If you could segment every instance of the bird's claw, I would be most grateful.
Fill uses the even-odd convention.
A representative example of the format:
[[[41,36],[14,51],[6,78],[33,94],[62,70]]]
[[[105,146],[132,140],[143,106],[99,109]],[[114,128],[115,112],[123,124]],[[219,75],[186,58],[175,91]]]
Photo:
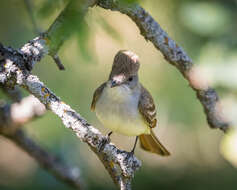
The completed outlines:
[[[130,151],[132,152],[128,152],[125,159],[128,160],[130,160],[128,159],[134,156],[134,150]]]
[[[110,141],[110,136],[108,135],[106,135],[105,138],[104,137],[100,143],[99,148],[99,152],[101,152],[104,148],[106,144],[110,143],[111,139]]]

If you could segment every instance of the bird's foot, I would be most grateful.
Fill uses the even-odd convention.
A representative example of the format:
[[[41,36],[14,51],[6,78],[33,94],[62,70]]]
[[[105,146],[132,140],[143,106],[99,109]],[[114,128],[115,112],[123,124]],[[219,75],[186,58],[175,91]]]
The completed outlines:
[[[112,132],[108,133],[105,137],[106,138],[103,138],[99,146],[99,152],[101,152],[104,148],[106,144],[110,143],[111,139],[110,140],[110,135],[113,133]]]
[[[127,160],[132,157],[134,156],[134,154],[136,146],[138,140],[138,136],[136,136],[135,142],[132,150],[131,151],[130,153],[129,151],[126,157]]]
[[[134,156],[134,150],[130,151],[132,152],[128,152],[125,159],[127,160],[132,157]]]

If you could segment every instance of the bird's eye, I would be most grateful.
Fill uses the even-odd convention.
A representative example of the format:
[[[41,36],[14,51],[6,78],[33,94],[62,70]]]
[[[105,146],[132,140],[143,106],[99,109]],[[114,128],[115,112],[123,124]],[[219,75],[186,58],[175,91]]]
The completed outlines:
[[[133,77],[129,77],[128,81],[129,79],[130,83],[133,79]]]

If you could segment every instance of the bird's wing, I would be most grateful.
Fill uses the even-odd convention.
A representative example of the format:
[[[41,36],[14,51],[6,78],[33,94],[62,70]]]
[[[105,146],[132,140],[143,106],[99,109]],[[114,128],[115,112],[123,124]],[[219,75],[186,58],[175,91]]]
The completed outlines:
[[[91,110],[94,111],[95,109],[95,108],[97,101],[100,97],[102,93],[105,86],[106,86],[106,82],[104,83],[98,87],[95,91],[93,95],[93,99],[91,105]]]
[[[139,110],[143,117],[146,122],[152,128],[154,128],[155,127],[157,123],[156,114],[156,110],[155,105],[153,99],[151,95],[148,91],[149,90],[145,89],[141,84],[141,94],[139,100],[138,106]]]

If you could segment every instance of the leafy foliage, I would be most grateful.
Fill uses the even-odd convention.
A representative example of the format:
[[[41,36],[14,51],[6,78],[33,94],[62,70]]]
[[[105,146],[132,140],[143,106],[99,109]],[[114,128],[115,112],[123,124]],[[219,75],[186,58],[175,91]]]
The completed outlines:
[[[92,33],[91,34],[90,26],[94,23],[99,24],[104,30],[104,31],[114,39],[121,42],[121,38],[119,34],[106,20],[106,19],[99,15],[93,20],[85,20],[85,11],[83,6],[83,0],[45,0],[40,6],[38,13],[41,19],[46,19],[54,14],[59,10],[63,10],[57,22],[61,22],[60,30],[54,28],[53,24],[48,31],[49,35],[48,35],[50,42],[51,50],[51,54],[55,54],[58,50],[58,49],[62,44],[65,39],[68,38],[74,34],[78,43],[80,53],[84,59],[89,60],[94,57],[91,49],[89,48],[88,43]],[[137,0],[124,0],[125,3],[132,3],[137,2]]]

